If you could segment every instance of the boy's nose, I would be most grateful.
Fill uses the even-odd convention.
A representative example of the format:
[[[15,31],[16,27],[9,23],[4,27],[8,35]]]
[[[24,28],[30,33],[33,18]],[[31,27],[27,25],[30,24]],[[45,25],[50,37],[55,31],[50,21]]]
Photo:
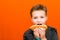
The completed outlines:
[[[41,21],[42,20],[38,19],[37,22],[40,23]]]
[[[42,25],[42,24],[41,20],[38,20],[37,23],[37,25]]]

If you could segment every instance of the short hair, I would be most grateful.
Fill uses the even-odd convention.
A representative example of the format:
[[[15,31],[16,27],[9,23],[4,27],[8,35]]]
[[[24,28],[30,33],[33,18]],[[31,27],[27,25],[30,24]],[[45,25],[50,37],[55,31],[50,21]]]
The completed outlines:
[[[32,16],[32,12],[36,10],[41,10],[45,11],[45,12],[47,16],[47,8],[44,6],[40,4],[36,4],[38,5],[33,6],[30,11],[31,18]]]

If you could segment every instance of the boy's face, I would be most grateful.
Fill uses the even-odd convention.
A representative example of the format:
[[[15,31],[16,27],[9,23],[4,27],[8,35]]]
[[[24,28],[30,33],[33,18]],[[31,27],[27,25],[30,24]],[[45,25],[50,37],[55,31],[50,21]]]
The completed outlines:
[[[32,14],[32,18],[31,18],[34,25],[36,25],[39,24],[37,25],[42,24],[43,26],[43,23],[44,25],[47,19],[47,17],[45,11],[41,10],[35,10],[37,11],[33,11]]]

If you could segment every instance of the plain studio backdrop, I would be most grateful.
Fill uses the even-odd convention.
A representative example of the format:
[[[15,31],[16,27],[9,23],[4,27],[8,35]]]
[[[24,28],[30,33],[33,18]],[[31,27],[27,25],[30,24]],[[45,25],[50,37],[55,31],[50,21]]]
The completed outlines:
[[[23,34],[32,24],[31,20],[30,20],[31,18],[30,18],[30,13],[29,13],[31,8],[32,8],[32,6],[36,5],[36,4],[42,4],[42,5],[45,5],[47,8],[48,9],[48,20],[47,23],[49,25],[57,29],[59,38],[60,38],[60,32],[59,31],[60,31],[60,0],[0,0],[0,40],[23,40]],[[60,39],[59,39],[60,40]]]

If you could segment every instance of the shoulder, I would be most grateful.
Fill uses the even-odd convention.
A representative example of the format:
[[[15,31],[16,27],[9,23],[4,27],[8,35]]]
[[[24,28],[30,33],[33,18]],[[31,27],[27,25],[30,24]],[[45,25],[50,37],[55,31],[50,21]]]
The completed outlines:
[[[57,29],[50,26],[48,26],[48,30],[49,28],[51,32],[57,33]]]
[[[48,26],[46,33],[47,38],[53,40],[57,40],[58,38],[58,36],[56,28],[54,28],[50,26]]]

